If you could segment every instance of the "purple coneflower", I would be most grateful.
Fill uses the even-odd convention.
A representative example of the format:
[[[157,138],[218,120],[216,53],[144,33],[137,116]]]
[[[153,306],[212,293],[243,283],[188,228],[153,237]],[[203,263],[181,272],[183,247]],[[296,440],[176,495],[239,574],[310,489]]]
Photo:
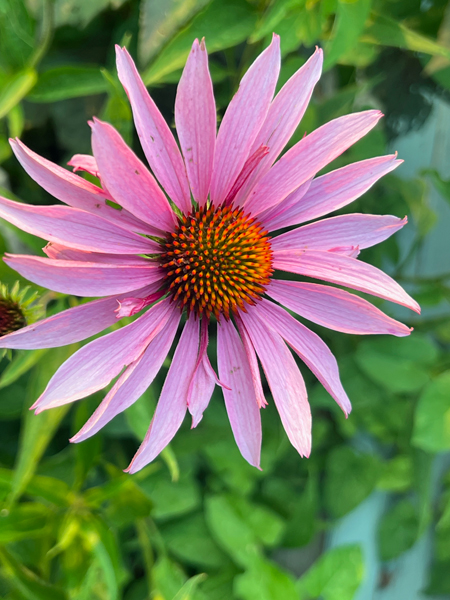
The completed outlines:
[[[322,69],[322,51],[318,49],[274,97],[280,66],[279,39],[277,35],[247,71],[224,116],[216,137],[216,110],[205,43],[194,42],[178,87],[174,116],[181,149],[145,87],[127,50],[117,47],[117,72],[130,100],[137,130],[153,176],[112,126],[97,119],[91,124],[93,156],[75,155],[69,164],[76,170],[85,170],[101,179],[101,188],[33,153],[18,140],[10,142],[17,157],[28,174],[52,195],[70,206],[31,206],[0,199],[0,216],[19,227],[50,242],[44,250],[48,257],[7,255],[5,262],[30,281],[61,293],[98,298],[0,338],[0,347],[26,349],[57,347],[92,337],[118,320],[149,308],[131,323],[85,345],[61,366],[33,407],[38,412],[86,397],[118,378],[99,407],[72,441],[86,440],[140,397],[158,373],[176,336],[182,318],[186,318],[149,430],[127,471],[136,472],[155,458],[175,435],[189,410],[195,427],[201,419],[216,384],[221,386],[235,440],[244,458],[255,467],[260,465],[261,431],[260,410],[265,404],[258,363],[259,358],[289,440],[302,456],[308,456],[311,448],[311,415],[304,381],[288,345],[307,365],[347,415],[352,408],[340,381],[336,360],[322,340],[282,308],[281,304],[304,318],[334,330],[356,334],[408,335],[411,330],[358,296],[331,286],[273,278],[277,270],[319,279],[380,297],[419,311],[417,303],[389,276],[356,258],[360,250],[385,240],[407,222],[394,216],[355,214],[331,217],[275,236],[274,231],[316,219],[353,201],[401,163],[393,154],[364,160],[315,178],[315,174],[373,128],[382,115],[374,109],[337,118],[312,132],[277,159],[302,118]],[[211,318],[217,321],[217,376],[207,356],[208,328]]]

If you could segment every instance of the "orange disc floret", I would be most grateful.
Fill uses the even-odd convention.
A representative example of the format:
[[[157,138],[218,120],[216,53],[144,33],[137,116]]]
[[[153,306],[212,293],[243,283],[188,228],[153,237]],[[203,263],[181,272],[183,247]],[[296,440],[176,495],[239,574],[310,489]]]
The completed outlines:
[[[241,310],[246,311],[246,304],[254,305],[264,292],[273,271],[272,264],[272,253],[268,232],[253,218],[245,214],[242,208],[221,205],[217,207],[200,208],[182,216],[175,231],[167,235],[159,262],[166,272],[166,285],[174,300],[183,308],[200,316],[204,315],[208,318],[213,313],[219,321],[221,314],[228,320],[231,314]]]

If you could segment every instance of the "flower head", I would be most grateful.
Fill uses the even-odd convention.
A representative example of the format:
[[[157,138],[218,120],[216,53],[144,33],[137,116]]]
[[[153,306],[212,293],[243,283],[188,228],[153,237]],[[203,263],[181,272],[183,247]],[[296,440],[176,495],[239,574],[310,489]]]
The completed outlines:
[[[396,217],[360,214],[336,216],[276,234],[277,230],[317,219],[352,202],[401,163],[393,154],[362,161],[317,177],[317,173],[375,126],[382,114],[372,110],[337,118],[309,134],[278,158],[302,118],[322,68],[322,53],[319,49],[274,97],[280,65],[279,37],[275,37],[247,71],[216,132],[216,111],[205,43],[194,42],[180,81],[175,104],[175,121],[181,149],[147,91],[127,50],[117,47],[118,75],[129,97],[138,134],[152,173],[136,156],[113,127],[95,118],[91,124],[93,156],[75,155],[69,164],[99,177],[101,188],[35,154],[18,140],[10,141],[17,158],[33,179],[67,206],[28,206],[0,198],[0,217],[50,242],[44,249],[47,257],[6,255],[5,261],[27,279],[61,293],[100,298],[68,310],[7,335],[0,339],[0,347],[31,349],[62,346],[93,336],[123,317],[142,313],[131,323],[85,345],[60,367],[35,405],[36,412],[68,403],[92,394],[120,376],[99,407],[72,441],[87,439],[141,396],[160,370],[182,321],[183,327],[149,431],[128,470],[133,473],[155,458],[175,435],[189,410],[194,426],[198,425],[216,384],[221,386],[233,433],[243,457],[259,467],[261,440],[260,408],[266,406],[258,364],[259,358],[287,435],[301,455],[309,456],[311,445],[311,415],[304,382],[288,345],[309,367],[347,415],[352,408],[340,381],[336,360],[322,340],[287,312],[282,305],[304,318],[340,332],[407,336],[411,331],[357,295],[329,285],[276,278],[276,271],[285,271],[365,292],[420,311],[418,305],[390,276],[357,259],[360,250],[383,241],[407,222]],[[217,321],[217,376],[207,354],[210,321]],[[110,207],[111,200],[122,210]]]

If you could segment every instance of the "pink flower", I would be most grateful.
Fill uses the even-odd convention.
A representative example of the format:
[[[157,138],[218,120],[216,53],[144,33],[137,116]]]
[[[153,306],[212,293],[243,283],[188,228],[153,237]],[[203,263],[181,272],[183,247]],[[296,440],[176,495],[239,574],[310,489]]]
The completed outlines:
[[[33,153],[18,140],[10,141],[16,156],[29,175],[48,192],[69,206],[30,206],[0,199],[0,216],[19,227],[50,242],[44,249],[47,257],[7,255],[4,261],[30,281],[68,295],[101,297],[4,336],[0,341],[1,348],[35,349],[61,346],[83,340],[112,325],[118,319],[152,306],[131,323],[85,345],[61,366],[33,407],[38,412],[83,398],[120,378],[72,442],[87,439],[140,397],[159,372],[185,314],[185,322],[149,431],[127,471],[135,472],[154,459],[175,435],[189,410],[195,427],[201,419],[216,384],[221,386],[235,440],[244,458],[255,467],[260,465],[261,429],[260,410],[265,404],[258,363],[259,358],[289,440],[302,456],[308,456],[311,448],[311,415],[304,382],[288,345],[308,366],[347,415],[352,408],[340,381],[336,360],[322,340],[281,307],[281,303],[304,318],[334,330],[356,334],[408,335],[411,330],[358,296],[328,285],[276,279],[273,272],[280,270],[320,279],[386,299],[420,312],[417,303],[389,276],[356,258],[360,250],[383,241],[407,223],[398,217],[361,214],[335,216],[274,236],[276,230],[315,219],[351,203],[401,162],[393,155],[368,159],[315,178],[315,174],[373,128],[382,115],[374,109],[335,119],[305,137],[277,159],[302,118],[322,69],[322,53],[319,49],[273,98],[280,67],[279,39],[277,35],[245,74],[216,134],[216,111],[205,43],[194,42],[178,87],[174,114],[181,150],[145,87],[127,50],[117,47],[117,71],[130,100],[139,137],[154,176],[135,155],[112,126],[97,119],[91,124],[93,156],[76,155],[70,162],[75,171],[84,169],[100,177],[101,188]],[[218,377],[213,371],[207,353],[210,315],[217,319]],[[121,211],[109,206],[108,199],[120,205]]]

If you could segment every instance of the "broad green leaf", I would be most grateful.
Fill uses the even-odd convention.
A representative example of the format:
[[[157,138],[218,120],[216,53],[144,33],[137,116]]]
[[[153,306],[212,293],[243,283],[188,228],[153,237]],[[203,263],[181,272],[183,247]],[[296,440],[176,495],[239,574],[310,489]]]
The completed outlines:
[[[84,27],[97,15],[108,7],[119,8],[126,0],[55,0],[55,27],[66,25]]]
[[[185,514],[194,510],[199,506],[201,501],[200,492],[197,482],[190,477],[186,476],[182,476],[178,482],[171,482],[167,473],[157,473],[138,483],[139,487],[143,490],[153,503],[153,509],[152,514],[154,518],[164,520]]]
[[[403,349],[400,342],[404,339],[393,340],[369,340],[361,343],[355,355],[355,359],[358,365],[368,377],[381,386],[394,393],[406,393],[418,391],[429,381],[429,375],[425,366],[433,363],[437,355],[435,347],[424,338],[417,337],[416,343],[414,333],[409,340],[403,340],[406,342]]]
[[[205,515],[207,523],[212,535],[221,548],[240,566],[245,567],[252,564],[259,555],[258,544],[254,531],[238,512],[228,497],[224,495],[207,496],[205,505],[206,511]]]
[[[430,570],[428,584],[424,592],[425,594],[433,597],[437,596],[440,598],[447,598],[450,594],[450,560],[446,561],[438,561],[433,563]]]
[[[364,42],[407,49],[411,51],[450,58],[450,49],[412,30],[395,20],[372,12],[370,22],[360,39]]]
[[[379,550],[381,559],[387,561],[395,558],[413,546],[418,536],[419,530],[419,519],[417,511],[413,504],[408,500],[404,500],[399,502],[382,517],[378,534]]]
[[[47,349],[39,349],[41,350],[21,351],[17,351],[14,355],[13,359],[3,372],[0,378],[0,389],[4,388],[10,385],[36,365],[46,353]]]
[[[253,30],[256,19],[256,14],[249,4],[234,0],[229,0],[225,3],[221,0],[213,0],[200,14],[195,17],[190,25],[174,37],[162,51],[156,59],[143,74],[143,79],[146,85],[151,85],[159,82],[161,78],[175,70],[183,67],[194,39],[205,37],[207,49],[209,53],[231,47],[245,40]]]
[[[338,518],[343,516],[355,508],[371,493],[375,486],[380,472],[380,462],[374,455],[358,453],[347,446],[339,446],[332,449],[328,456],[325,475],[325,504],[330,514]]]
[[[51,503],[61,506],[67,506],[73,499],[69,488],[66,483],[56,478],[37,475],[35,475],[30,481],[26,489],[27,494],[32,497],[41,498]],[[10,493],[15,471],[7,469],[0,469],[0,485],[6,488]]]
[[[283,571],[279,566],[264,559],[259,559],[253,563],[250,569],[235,578],[234,590],[237,597],[241,600],[298,600],[298,595],[293,577],[289,574]]]
[[[206,524],[204,516],[200,513],[195,514],[176,521],[172,521],[161,528],[161,533],[168,548],[177,559],[185,563],[195,565],[202,569],[217,569],[223,566],[227,559],[211,537]]]
[[[22,539],[29,539],[39,537],[43,537],[45,528],[47,524],[49,513],[48,509],[43,504],[28,502],[20,504],[9,509],[2,510],[0,514],[0,545],[15,542]]]
[[[35,70],[31,69],[26,69],[19,72],[7,80],[0,90],[0,118],[2,118],[6,115],[26,96],[36,83],[37,79],[37,74]]]
[[[275,32],[278,32],[278,25],[287,15],[292,9],[303,7],[307,0],[278,0],[270,4],[266,11],[258,21],[254,31],[249,39],[249,43],[254,43]]]
[[[27,99],[36,102],[51,102],[101,93],[106,92],[107,88],[107,84],[101,72],[99,67],[63,66],[51,69],[39,75],[37,83],[27,97]]]
[[[141,63],[145,65],[164,45],[182,27],[212,0],[142,0],[140,7],[140,24],[138,42],[138,57]]]
[[[68,600],[68,597],[64,591],[42,580],[34,573],[25,567],[5,548],[0,546],[0,561],[3,567],[3,572],[10,582],[20,595],[20,597],[29,600]]]
[[[19,453],[17,457],[10,501],[16,500],[24,491],[33,475],[41,458],[59,425],[71,404],[45,411],[37,415],[26,409],[22,425]],[[33,371],[27,391],[28,400],[27,406],[31,405],[43,391],[50,378],[61,364],[75,351],[73,346],[48,350],[46,356],[46,360],[38,364]]]
[[[358,545],[346,545],[329,550],[322,555],[298,582],[298,588],[300,595],[300,600],[320,599],[327,600],[352,600],[364,577],[364,564],[362,550]]]
[[[199,574],[190,578],[173,598],[173,600],[194,600],[194,593],[198,587],[201,582],[205,580],[207,574]]]
[[[324,70],[328,69],[339,61],[342,56],[350,52],[354,47],[363,29],[370,12],[372,0],[356,0],[350,3],[343,0],[339,0],[337,4],[337,12],[335,22],[330,40],[325,47],[324,54]]]
[[[446,371],[428,384],[422,393],[415,411],[412,444],[417,447],[429,452],[438,452],[445,451],[450,449],[450,371]]]
[[[180,567],[166,556],[161,556],[155,564],[152,570],[153,592],[153,598],[156,600],[173,600],[184,584],[187,578]]]
[[[27,8],[27,2],[24,0],[1,0],[0,5],[0,69],[4,69],[6,72],[19,71],[25,67],[34,49],[35,39],[35,24]]]
[[[273,511],[266,507],[253,503],[242,497],[237,496],[228,496],[228,500],[237,513],[253,532],[257,540],[262,544],[266,546],[275,546],[280,540],[285,530],[283,519]]]
[[[380,477],[377,483],[377,488],[399,493],[404,492],[410,489],[413,483],[413,463],[411,457],[406,455],[399,455],[388,461],[383,465]]]

